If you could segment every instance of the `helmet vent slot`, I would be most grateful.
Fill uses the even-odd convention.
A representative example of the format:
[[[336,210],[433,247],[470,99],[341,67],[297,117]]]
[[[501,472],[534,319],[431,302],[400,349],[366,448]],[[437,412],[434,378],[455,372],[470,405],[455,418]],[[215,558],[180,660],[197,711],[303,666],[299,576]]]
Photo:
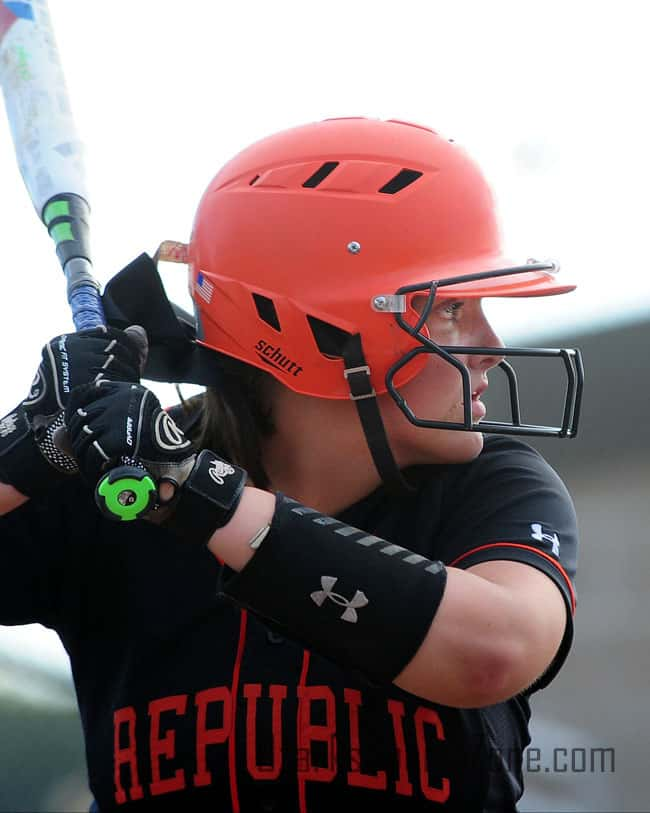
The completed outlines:
[[[330,161],[322,164],[320,168],[302,184],[303,187],[310,188],[316,187],[338,166],[339,162],[337,161]]]
[[[250,186],[254,186],[258,179],[259,181],[260,175],[259,174],[255,175],[249,183]]]
[[[274,303],[271,299],[260,294],[253,293],[252,295],[258,315],[261,320],[273,327],[276,331],[280,332],[281,330],[280,322],[278,316]]]
[[[313,334],[317,347],[322,354],[328,357],[339,358],[343,356],[344,347],[349,338],[349,333],[329,323],[312,316],[307,315],[307,319]]]
[[[397,174],[391,180],[378,190],[380,193],[389,194],[394,194],[400,191],[414,182],[423,175],[423,172],[409,169],[403,169]]]

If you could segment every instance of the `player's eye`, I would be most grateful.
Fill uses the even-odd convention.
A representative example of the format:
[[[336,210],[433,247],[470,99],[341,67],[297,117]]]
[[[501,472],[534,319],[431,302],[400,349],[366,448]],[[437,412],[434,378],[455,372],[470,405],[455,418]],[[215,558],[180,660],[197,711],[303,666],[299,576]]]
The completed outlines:
[[[442,314],[447,318],[451,320],[456,321],[460,317],[462,308],[463,308],[465,303],[462,301],[453,301],[444,304],[442,308]]]

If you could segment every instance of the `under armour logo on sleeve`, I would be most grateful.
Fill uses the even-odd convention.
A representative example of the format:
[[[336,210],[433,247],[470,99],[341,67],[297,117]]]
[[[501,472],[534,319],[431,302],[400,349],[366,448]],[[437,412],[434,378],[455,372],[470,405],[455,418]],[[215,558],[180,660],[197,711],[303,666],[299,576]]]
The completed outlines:
[[[338,577],[322,576],[321,581],[322,591],[311,592],[311,598],[317,606],[321,607],[328,598],[338,605],[347,608],[339,618],[350,623],[355,623],[359,620],[356,610],[367,605],[370,602],[362,591],[357,590],[353,598],[350,601],[340,594],[333,592],[332,589],[338,580]]]
[[[558,536],[555,532],[551,534],[545,532],[541,523],[531,523],[531,534],[532,538],[538,541],[552,545],[552,554],[559,558],[560,552],[560,544]]]

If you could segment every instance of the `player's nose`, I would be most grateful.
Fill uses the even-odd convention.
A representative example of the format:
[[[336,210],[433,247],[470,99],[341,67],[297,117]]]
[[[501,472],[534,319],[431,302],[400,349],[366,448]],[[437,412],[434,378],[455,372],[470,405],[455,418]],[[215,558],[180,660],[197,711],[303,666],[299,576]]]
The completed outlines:
[[[473,342],[474,346],[489,349],[490,352],[474,354],[469,357],[469,367],[480,370],[484,372],[498,365],[504,358],[503,354],[499,353],[499,350],[504,347],[503,341],[495,331],[486,316],[481,312],[480,316],[477,322],[475,333],[473,337]]]

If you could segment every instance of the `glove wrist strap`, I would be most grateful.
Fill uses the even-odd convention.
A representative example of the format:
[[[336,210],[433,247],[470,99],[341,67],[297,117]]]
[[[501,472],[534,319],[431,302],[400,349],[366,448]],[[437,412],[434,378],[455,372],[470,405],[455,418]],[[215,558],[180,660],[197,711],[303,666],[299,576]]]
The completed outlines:
[[[165,524],[172,531],[185,539],[203,544],[207,543],[214,532],[228,523],[239,505],[248,476],[246,471],[225,461],[209,450],[204,450],[198,456],[193,468],[180,490],[177,503],[172,514]]]
[[[0,420],[0,479],[13,486],[21,493],[29,497],[35,497],[46,493],[53,487],[69,480],[70,476],[77,473],[76,462],[59,451],[52,440],[54,433],[63,420],[63,413],[43,430],[42,437],[38,443],[29,424],[23,405],[20,405]]]

